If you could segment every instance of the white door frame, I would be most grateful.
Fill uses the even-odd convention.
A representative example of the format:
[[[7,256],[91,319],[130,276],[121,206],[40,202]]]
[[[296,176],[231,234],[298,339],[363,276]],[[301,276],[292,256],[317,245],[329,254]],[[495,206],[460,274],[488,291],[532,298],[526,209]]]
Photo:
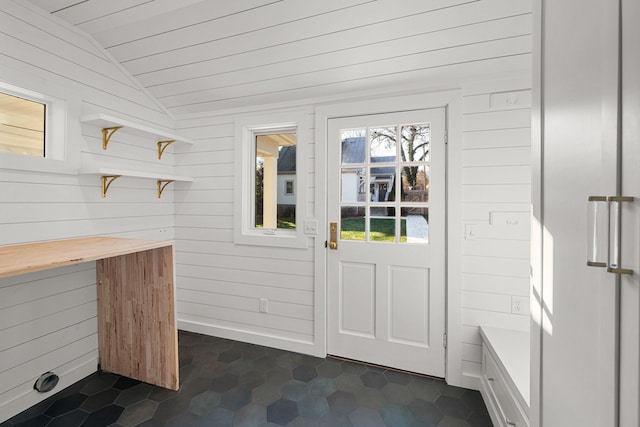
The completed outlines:
[[[315,217],[317,221],[317,235],[315,241],[315,278],[314,347],[316,355],[323,357],[327,354],[327,251],[324,246],[328,236],[327,211],[328,203],[327,180],[327,125],[329,119],[335,118],[444,107],[447,111],[448,144],[446,166],[447,172],[447,186],[446,195],[447,201],[446,273],[446,310],[445,329],[448,339],[446,354],[446,380],[449,385],[463,386],[462,365],[462,320],[461,316],[462,248],[462,219],[461,204],[462,188],[461,179],[462,129],[461,90],[452,90],[401,94],[391,97],[364,99],[355,101],[318,106],[315,111]]]

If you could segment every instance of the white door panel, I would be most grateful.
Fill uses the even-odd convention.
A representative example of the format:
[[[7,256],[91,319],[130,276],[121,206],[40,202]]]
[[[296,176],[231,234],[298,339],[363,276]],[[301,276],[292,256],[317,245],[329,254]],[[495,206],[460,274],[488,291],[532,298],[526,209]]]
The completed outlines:
[[[328,353],[339,356],[426,374],[443,377],[445,372],[443,336],[445,313],[445,113],[443,108],[406,112],[331,119],[328,128],[328,219],[338,226],[337,248],[328,253]]]

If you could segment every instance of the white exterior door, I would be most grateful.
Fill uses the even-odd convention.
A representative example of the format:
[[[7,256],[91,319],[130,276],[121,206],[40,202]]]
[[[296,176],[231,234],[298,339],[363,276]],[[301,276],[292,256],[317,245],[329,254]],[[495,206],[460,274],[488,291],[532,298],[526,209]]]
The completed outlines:
[[[328,248],[328,354],[440,377],[445,375],[445,352],[443,340],[445,320],[445,109],[440,108],[406,112],[331,119],[328,124],[328,220],[335,224],[336,248]]]

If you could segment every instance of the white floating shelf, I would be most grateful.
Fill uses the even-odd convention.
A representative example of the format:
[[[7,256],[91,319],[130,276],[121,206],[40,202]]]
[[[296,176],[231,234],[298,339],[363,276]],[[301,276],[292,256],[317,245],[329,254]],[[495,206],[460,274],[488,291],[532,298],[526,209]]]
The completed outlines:
[[[99,168],[87,168],[79,170],[79,174],[86,175],[103,175],[120,176],[136,178],[177,181],[182,182],[192,182],[195,180],[191,177],[172,175],[168,174],[145,172],[113,168],[97,167]]]
[[[87,168],[78,170],[80,175],[95,175],[101,177],[102,189],[102,197],[106,197],[107,192],[109,187],[113,181],[120,177],[126,177],[157,180],[157,194],[159,199],[165,187],[172,182],[192,182],[195,180],[190,177],[165,174],[158,173],[142,172],[137,171],[120,169],[99,167],[100,168]]]
[[[194,141],[185,137],[147,126],[105,114],[100,113],[84,116],[79,120],[83,123],[91,124],[102,128],[103,149],[107,149],[108,143],[111,137],[116,131],[151,139],[157,144],[158,150],[158,158],[160,159],[165,148],[172,143],[189,144],[194,144]]]

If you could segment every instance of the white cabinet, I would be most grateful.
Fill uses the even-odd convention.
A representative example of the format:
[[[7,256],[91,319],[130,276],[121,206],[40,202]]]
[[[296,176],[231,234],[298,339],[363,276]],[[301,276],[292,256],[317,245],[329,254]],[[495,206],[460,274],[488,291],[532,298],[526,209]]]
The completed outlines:
[[[483,367],[481,379],[481,393],[495,427],[529,427],[528,413],[529,409],[529,334],[525,332],[497,328],[481,327],[481,333],[483,341],[482,350],[482,357]]]
[[[638,126],[639,74],[638,23],[640,12],[637,0],[536,0],[535,91],[533,137],[534,177],[533,181],[532,288],[532,386],[530,418],[532,427],[581,426],[638,426],[639,363],[638,340],[639,273],[638,268],[640,178],[638,174],[640,132]],[[612,215],[611,220],[620,224],[622,244],[617,244],[611,231],[603,246],[621,250],[621,268],[635,272],[631,275],[609,273],[607,266],[615,270],[614,250],[603,258],[604,268],[586,266],[589,225],[587,218],[588,196],[629,196],[635,201],[623,203],[621,216]]]

